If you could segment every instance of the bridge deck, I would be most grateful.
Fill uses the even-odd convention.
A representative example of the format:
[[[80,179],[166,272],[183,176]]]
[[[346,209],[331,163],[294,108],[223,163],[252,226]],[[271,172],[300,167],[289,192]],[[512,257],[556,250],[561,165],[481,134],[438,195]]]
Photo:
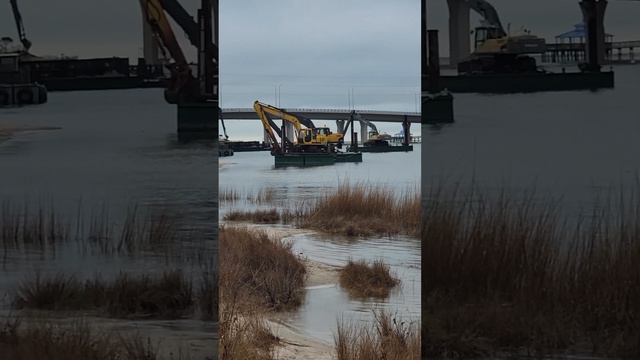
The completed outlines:
[[[406,119],[412,123],[420,123],[422,114],[414,112],[379,111],[357,110],[357,113],[363,118],[369,121],[376,122],[392,122],[401,123]],[[301,109],[292,108],[288,109],[282,109],[288,112],[296,114],[315,120],[346,120],[350,118],[351,110],[339,109]],[[222,110],[224,120],[258,120],[258,116],[252,108],[227,108]]]

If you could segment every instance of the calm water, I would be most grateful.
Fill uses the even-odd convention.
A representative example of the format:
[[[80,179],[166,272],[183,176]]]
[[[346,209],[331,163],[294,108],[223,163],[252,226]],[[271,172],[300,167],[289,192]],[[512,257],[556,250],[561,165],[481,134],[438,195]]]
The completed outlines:
[[[375,237],[353,239],[315,234],[302,234],[285,238],[293,243],[294,250],[313,261],[335,266],[343,266],[349,258],[370,260],[382,258],[402,280],[402,285],[386,299],[375,299],[359,300],[350,298],[348,294],[336,284],[314,287],[307,290],[304,304],[295,312],[282,315],[283,321],[289,326],[306,335],[328,342],[332,342],[338,320],[371,321],[373,309],[386,309],[408,321],[418,321],[420,314],[420,245],[418,239],[402,237],[385,238]],[[237,153],[232,157],[220,159],[220,184],[221,194],[226,190],[233,189],[241,193],[242,201],[221,203],[220,217],[230,210],[237,208],[245,209],[259,207],[269,208],[275,206],[284,208],[301,201],[313,199],[332,191],[341,183],[345,181],[387,186],[399,193],[409,189],[417,189],[420,179],[420,145],[416,145],[411,153],[363,154],[363,163],[343,163],[324,167],[275,169],[273,157],[267,152],[249,153]],[[256,205],[244,200],[247,194],[254,194],[264,188],[272,189],[275,196],[275,203]]]
[[[616,89],[596,91],[551,92],[545,93],[501,95],[456,94],[454,101],[456,123],[441,127],[423,126],[425,185],[441,183],[452,184],[457,182],[468,183],[475,177],[476,184],[484,188],[496,188],[504,185],[513,190],[536,188],[538,194],[561,196],[569,206],[582,206],[591,201],[598,190],[634,183],[640,167],[638,156],[640,152],[640,119],[636,95],[640,90],[640,66],[621,66],[616,68]]]
[[[212,146],[207,144],[179,143],[176,138],[176,109],[164,102],[162,90],[130,90],[50,93],[49,102],[45,105],[0,110],[0,126],[17,127],[55,127],[60,129],[16,133],[14,137],[0,144],[0,201],[19,207],[26,203],[33,210],[42,204],[54,206],[57,213],[67,221],[74,222],[80,205],[84,215],[100,212],[102,208],[108,209],[110,221],[117,225],[122,222],[128,208],[137,205],[142,209],[160,210],[175,218],[179,227],[189,234],[190,248],[197,248],[202,255],[213,253],[217,191],[216,181],[217,177],[216,156]],[[3,261],[3,285],[7,285],[27,272],[35,270],[90,273],[132,269],[159,271],[165,264],[164,258],[112,258],[96,256],[80,256],[73,246],[60,249],[55,258],[40,258],[35,254],[10,254]]]

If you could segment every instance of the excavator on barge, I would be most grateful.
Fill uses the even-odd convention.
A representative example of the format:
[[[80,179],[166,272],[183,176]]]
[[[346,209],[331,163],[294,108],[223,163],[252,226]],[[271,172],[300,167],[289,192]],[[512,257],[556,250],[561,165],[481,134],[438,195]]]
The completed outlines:
[[[255,100],[254,109],[260,119],[271,147],[271,153],[274,157],[276,167],[283,167],[292,166],[299,167],[329,165],[341,162],[362,162],[362,153],[356,152],[342,152],[338,150],[344,145],[344,134],[332,132],[328,127],[316,127],[311,120],[305,117]],[[283,124],[280,128],[273,119],[281,119]]]
[[[524,73],[539,72],[535,59],[530,54],[543,54],[546,49],[546,44],[544,39],[529,33],[529,31],[523,30],[519,33],[512,34],[504,29],[496,9],[488,2],[484,0],[467,0],[468,6],[483,18],[481,25],[474,30],[474,50],[470,57],[458,63],[458,74],[511,73]]]
[[[344,135],[339,133],[334,133],[327,127],[316,127],[310,119],[286,111],[259,101],[254,101],[254,109],[259,117],[272,145],[272,154],[282,154],[286,152],[293,153],[335,153],[337,148],[341,148],[344,140]],[[273,120],[275,118],[280,118],[285,122],[293,125],[295,130],[294,141],[290,140],[289,134],[285,134],[287,127],[279,128]]]

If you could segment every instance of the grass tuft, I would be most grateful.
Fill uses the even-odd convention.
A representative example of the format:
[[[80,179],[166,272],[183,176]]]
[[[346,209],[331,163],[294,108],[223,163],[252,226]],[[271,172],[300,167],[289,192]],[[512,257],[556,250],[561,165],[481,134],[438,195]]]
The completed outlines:
[[[334,345],[336,350],[337,360],[419,360],[421,356],[420,337],[419,326],[402,321],[385,312],[375,313],[374,327],[350,324],[339,322],[337,332],[334,338]]]
[[[276,311],[294,308],[301,304],[304,296],[304,282],[306,271],[304,264],[293,252],[290,244],[270,237],[266,233],[239,228],[232,228],[222,227],[219,231],[221,267],[221,296],[224,302],[256,304]]]
[[[391,273],[390,267],[380,259],[374,261],[370,264],[364,260],[356,261],[351,260],[341,269],[339,278],[340,284],[343,288],[347,289],[352,296],[361,297],[388,297],[391,289],[400,284],[400,280],[395,275]]]

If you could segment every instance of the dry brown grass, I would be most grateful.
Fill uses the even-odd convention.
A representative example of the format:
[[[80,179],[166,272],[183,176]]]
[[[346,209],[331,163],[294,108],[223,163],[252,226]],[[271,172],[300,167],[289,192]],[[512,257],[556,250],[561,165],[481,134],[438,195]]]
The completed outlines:
[[[341,286],[346,289],[352,296],[359,297],[388,297],[391,290],[395,287],[400,284],[400,279],[394,274],[392,274],[390,268],[383,260],[379,259],[369,263],[365,260],[355,261],[351,260],[341,269],[339,279]]]
[[[14,297],[14,305],[19,309],[60,310],[94,310],[102,312],[112,317],[133,318],[145,317],[164,318],[180,318],[190,314],[193,310],[194,300],[191,280],[186,278],[179,270],[165,273],[158,277],[147,275],[133,276],[122,272],[113,281],[106,281],[98,276],[85,281],[78,280],[75,276],[60,274],[47,277],[43,277],[39,274],[22,282],[19,287]]]
[[[245,211],[241,211],[237,210],[231,211],[224,216],[224,220],[231,221],[246,221],[255,223],[270,224],[275,224],[281,222],[282,218],[278,210],[274,208],[275,209],[263,210]]]
[[[208,269],[204,271],[203,270],[196,296],[196,301],[200,310],[201,318],[204,320],[209,320],[218,321],[219,297],[219,287],[218,283],[219,277],[217,273],[212,269]]]
[[[385,187],[344,182],[338,186],[337,190],[316,200],[307,206],[303,206],[294,214],[300,226],[326,232],[351,236],[384,235],[404,234],[418,235],[421,221],[421,204],[419,192],[410,189],[399,195],[393,190]]]
[[[292,251],[291,245],[280,240],[273,239],[263,232],[253,231],[241,228],[234,228],[222,227],[219,232],[221,268],[220,290],[222,302],[238,304],[244,303],[253,306],[262,306],[275,311],[293,308],[301,304],[304,296],[304,282],[306,271],[304,264]]]
[[[261,314],[244,310],[242,311],[234,304],[222,305],[220,320],[220,343],[218,355],[221,360],[243,360],[247,359],[262,360],[275,360],[275,348],[279,343],[279,339],[273,335],[266,325],[266,324]]]
[[[427,204],[423,235],[423,293],[426,299],[424,319],[426,353],[432,357],[465,358],[477,356],[494,356],[504,351],[546,354],[587,352],[596,355],[634,358],[640,356],[640,268],[640,198],[634,193],[601,202],[591,214],[572,222],[560,214],[558,202],[538,201],[532,196],[524,196],[520,200],[504,195],[489,199],[470,192],[447,194],[433,192]]]
[[[375,323],[373,327],[362,325],[339,323],[337,332],[334,338],[334,343],[338,360],[419,360],[421,356],[421,350],[419,326],[401,321],[384,312],[375,313]]]
[[[65,327],[49,324],[40,324],[22,325],[19,320],[6,320],[0,331],[0,355],[1,359],[22,360],[38,360],[42,359],[55,360],[81,359],[86,360],[154,360],[158,358],[157,350],[148,342],[137,336],[118,337],[111,334],[99,334],[95,332],[86,324],[81,322]]]

